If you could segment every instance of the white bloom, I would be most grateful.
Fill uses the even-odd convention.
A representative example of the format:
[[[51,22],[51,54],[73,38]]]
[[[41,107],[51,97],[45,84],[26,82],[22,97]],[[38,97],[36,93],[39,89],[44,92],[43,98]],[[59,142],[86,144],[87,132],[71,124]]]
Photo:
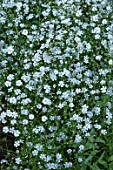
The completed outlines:
[[[81,39],[80,38],[76,36],[74,39],[76,42],[76,43],[81,42]]]
[[[34,115],[33,114],[29,114],[29,119],[32,120],[34,119]]]
[[[22,123],[23,125],[27,125],[28,124],[28,120],[27,119],[23,119]]]
[[[22,160],[19,158],[15,158],[15,163],[17,164],[21,164]]]
[[[42,118],[42,122],[46,122],[48,118],[46,116],[42,116],[41,120]]]
[[[113,64],[113,60],[111,58],[109,61],[109,65],[112,65]]]
[[[72,149],[68,149],[67,152],[68,154],[72,153]]]
[[[10,81],[14,79],[14,75],[13,74],[9,74],[7,77],[7,81],[8,80]]]
[[[23,109],[22,111],[21,109],[21,114],[24,115],[28,115],[28,110],[27,109]]]
[[[17,80],[16,82],[16,86],[22,86],[22,84],[23,84],[21,80]]]
[[[106,83],[106,81],[105,80],[101,80],[100,83],[102,85]]]
[[[5,84],[6,87],[10,87],[11,86],[11,82],[10,81],[6,81]]]
[[[80,150],[79,151],[85,150],[84,149],[84,145],[80,145],[79,148]]]
[[[9,128],[6,126],[3,127],[3,132],[6,133],[8,133],[9,132]]]
[[[97,129],[101,129],[101,125],[100,125],[96,123],[95,125],[94,123],[94,127]]]
[[[38,154],[38,150],[33,150],[32,153],[33,156],[37,156]]]
[[[101,134],[106,135],[107,133],[108,132],[104,129],[102,129],[101,132]]]
[[[82,141],[82,138],[79,134],[75,136],[75,142],[78,143]]]
[[[14,146],[16,147],[20,146],[20,141],[19,140],[14,142]]]
[[[14,136],[17,137],[20,135],[20,131],[18,130],[14,130]]]
[[[94,39],[100,39],[100,35],[98,34],[97,33],[94,37],[96,38]]]
[[[48,105],[50,106],[52,103],[50,99],[46,98],[45,97],[42,101],[43,104]]]
[[[108,39],[111,40],[113,39],[113,35],[112,34],[108,34]]]
[[[110,12],[111,11],[111,7],[109,5],[105,8]]]
[[[14,119],[11,120],[11,125],[13,125],[17,123],[18,122]]]
[[[105,19],[103,19],[102,22],[103,25],[107,24],[107,20]]]
[[[8,54],[12,54],[14,50],[13,46],[9,46],[7,50]]]
[[[95,27],[93,31],[93,33],[100,34],[101,30],[99,27]]]
[[[9,101],[11,104],[16,104],[17,103],[17,99],[15,97],[11,97]]]
[[[39,109],[43,108],[42,107],[42,105],[41,104],[37,104],[36,108],[37,107]]]
[[[3,119],[6,117],[6,112],[3,111],[3,112],[2,111],[0,116],[0,120]],[[1,111],[1,110],[0,110]]]
[[[82,158],[78,158],[78,162],[80,163],[84,160]]]
[[[100,61],[102,57],[101,55],[97,55],[95,58],[97,58],[95,59]]]
[[[79,17],[82,15],[82,11],[81,10],[77,10],[79,11],[76,11],[76,16]]]
[[[87,113],[88,106],[85,104],[82,106],[82,113]]]
[[[27,36],[28,34],[28,30],[26,29],[25,28],[22,32],[23,35]]]
[[[62,158],[62,155],[58,153],[56,155],[57,162],[61,162]]]
[[[72,167],[72,162],[65,162],[64,164],[65,168],[69,168]]]
[[[81,89],[80,88],[76,88],[75,92],[78,94],[81,93]]]
[[[24,75],[20,78],[25,82],[28,82],[30,79],[30,75]]]
[[[106,92],[107,88],[108,87],[104,86],[101,88],[101,92],[104,93]]]

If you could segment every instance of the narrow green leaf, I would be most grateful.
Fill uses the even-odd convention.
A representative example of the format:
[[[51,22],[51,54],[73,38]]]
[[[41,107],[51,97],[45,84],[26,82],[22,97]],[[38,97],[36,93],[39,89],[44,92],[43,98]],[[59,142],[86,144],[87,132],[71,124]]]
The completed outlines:
[[[94,170],[102,170],[96,165],[98,164],[93,164],[93,166],[91,166],[91,169]]]
[[[107,162],[103,160],[99,162],[101,163],[100,164],[104,166],[106,168],[108,168]]]
[[[101,155],[97,162],[100,163],[102,160],[105,154],[105,150]]]
[[[96,142],[100,143],[104,143],[105,145],[105,141],[103,140],[104,139],[98,138],[97,137]]]
[[[91,137],[88,137],[90,142],[93,143],[94,142],[94,138],[90,136]]]
[[[92,155],[88,155],[90,156],[85,160],[85,164],[86,164],[94,157]]]
[[[108,160],[109,162],[112,161],[113,161],[113,154]]]

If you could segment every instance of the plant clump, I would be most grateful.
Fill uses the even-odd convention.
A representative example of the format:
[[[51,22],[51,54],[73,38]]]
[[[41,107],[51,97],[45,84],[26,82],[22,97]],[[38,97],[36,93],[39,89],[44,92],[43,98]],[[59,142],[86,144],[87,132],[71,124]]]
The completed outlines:
[[[112,121],[113,119],[113,77],[113,12],[111,2],[107,0],[52,0],[48,1],[40,0],[2,0],[0,3],[0,77],[0,125],[2,128],[2,135],[6,142],[7,146],[1,148],[3,156],[1,160],[1,166],[5,166],[7,170],[61,170],[65,169],[72,170],[79,169],[83,170],[88,169],[92,170],[113,168],[113,158],[112,153],[113,149],[111,140],[113,131]],[[13,146],[10,148],[9,142]]]

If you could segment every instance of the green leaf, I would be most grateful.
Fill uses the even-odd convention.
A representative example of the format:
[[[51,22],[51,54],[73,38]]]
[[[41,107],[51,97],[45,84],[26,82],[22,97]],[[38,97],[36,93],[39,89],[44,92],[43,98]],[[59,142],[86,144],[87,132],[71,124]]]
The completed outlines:
[[[102,170],[96,165],[98,164],[93,164],[93,166],[91,166],[91,169],[94,170]]]
[[[90,142],[93,143],[94,142],[94,138],[90,136],[91,137],[88,137]]]
[[[87,164],[93,157],[94,156],[90,155],[89,156],[85,161],[84,163]]]
[[[97,162],[100,163],[102,160],[104,156],[105,152],[105,150],[101,155]]]
[[[108,160],[109,162],[112,161],[113,161],[113,154]]]
[[[113,162],[109,164],[109,170],[113,170]]]
[[[97,155],[95,154],[99,152],[100,151],[94,150],[91,152],[92,157],[93,156]]]
[[[103,160],[99,162],[101,163],[100,164],[104,166],[106,168],[108,168],[107,162]]]
[[[100,143],[104,143],[105,145],[105,141],[103,140],[104,139],[98,138],[97,137],[96,142]]]

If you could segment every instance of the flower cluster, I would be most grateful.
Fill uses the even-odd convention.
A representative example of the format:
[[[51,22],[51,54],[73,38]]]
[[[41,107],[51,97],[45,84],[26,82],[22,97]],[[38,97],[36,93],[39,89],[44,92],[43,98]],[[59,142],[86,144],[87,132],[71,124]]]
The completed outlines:
[[[35,170],[72,169],[83,164],[86,157],[84,156],[87,151],[87,144],[90,143],[92,138],[96,140],[99,136],[101,138],[107,134],[107,131],[112,122],[112,110],[113,82],[112,78],[113,68],[113,11],[110,4],[107,0],[57,0],[51,1],[21,0],[17,2],[14,0],[3,0],[0,4],[0,34],[1,38],[0,43],[0,96],[1,100],[0,113],[0,120],[4,126],[2,130],[5,135],[10,134],[14,136],[14,140],[15,154],[11,161],[6,158],[0,162],[6,164],[7,168],[27,170]]]

